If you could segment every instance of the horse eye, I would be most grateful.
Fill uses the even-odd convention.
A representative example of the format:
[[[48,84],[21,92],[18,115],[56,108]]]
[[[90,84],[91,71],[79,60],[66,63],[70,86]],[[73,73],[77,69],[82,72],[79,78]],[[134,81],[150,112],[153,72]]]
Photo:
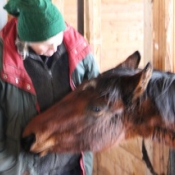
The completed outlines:
[[[93,112],[97,112],[97,113],[101,111],[101,108],[97,106],[92,106],[92,108],[91,108]]]

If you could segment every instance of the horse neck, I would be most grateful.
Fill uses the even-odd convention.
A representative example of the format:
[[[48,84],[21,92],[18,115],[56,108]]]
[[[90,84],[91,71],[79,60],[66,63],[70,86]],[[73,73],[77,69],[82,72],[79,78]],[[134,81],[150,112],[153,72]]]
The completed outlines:
[[[152,123],[154,119],[155,120],[160,119],[161,117],[159,110],[155,104],[149,96],[145,96],[141,98],[140,98],[135,107],[136,111],[137,111],[136,116],[137,114],[137,118],[138,118],[146,122],[146,121],[151,120],[152,120]],[[154,122],[155,124],[155,121]]]
[[[148,99],[150,99],[150,105],[153,105],[155,109],[165,123],[166,124],[171,124],[175,122],[175,75],[171,73],[167,73],[155,71],[153,74],[153,76],[150,81],[146,90],[145,94]]]

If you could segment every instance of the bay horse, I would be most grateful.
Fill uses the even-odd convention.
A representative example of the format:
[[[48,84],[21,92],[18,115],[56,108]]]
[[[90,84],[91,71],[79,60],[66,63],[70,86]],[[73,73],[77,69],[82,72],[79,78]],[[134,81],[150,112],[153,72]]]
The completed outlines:
[[[161,142],[171,147],[175,147],[175,74],[171,73],[154,70],[151,64],[149,62],[143,69],[139,69],[138,67],[140,60],[140,54],[137,50],[123,62],[112,69],[101,74],[96,78],[90,80],[83,83],[73,91],[49,109],[33,118],[26,127],[22,135],[22,147],[32,152],[40,154],[41,156],[52,152],[72,152],[89,151],[97,152],[109,148],[115,144],[128,139],[138,136],[145,138],[151,137],[155,141]]]

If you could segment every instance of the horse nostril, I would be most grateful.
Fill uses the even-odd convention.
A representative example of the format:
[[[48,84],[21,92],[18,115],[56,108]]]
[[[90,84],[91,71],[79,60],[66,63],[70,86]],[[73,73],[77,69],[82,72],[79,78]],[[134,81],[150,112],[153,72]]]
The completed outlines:
[[[31,133],[33,134],[29,134],[31,135],[25,137],[21,139],[21,144],[22,148],[26,151],[30,151],[30,149],[32,145],[36,140],[35,134]]]

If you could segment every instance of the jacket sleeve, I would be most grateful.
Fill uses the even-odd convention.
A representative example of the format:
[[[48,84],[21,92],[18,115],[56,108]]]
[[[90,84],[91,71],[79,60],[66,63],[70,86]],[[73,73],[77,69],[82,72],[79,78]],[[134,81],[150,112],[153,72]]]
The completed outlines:
[[[2,108],[2,102],[3,104],[2,97],[2,84],[0,79],[0,154],[1,156],[1,152],[5,149],[5,141],[4,143],[5,137],[5,126]],[[2,63],[1,65],[2,55],[2,46],[3,48],[2,44],[2,40],[0,38],[0,69],[1,71]]]
[[[97,77],[99,73],[99,68],[95,59],[92,53],[88,54],[83,60],[84,68],[85,68],[85,72],[84,79],[88,79],[88,80],[92,78]]]
[[[5,134],[5,116],[3,112],[2,107],[0,107],[0,174],[2,175],[6,175],[17,174],[16,158],[13,153],[12,155],[11,152],[13,150],[12,146],[13,148],[13,143],[11,143],[7,144],[7,140]],[[0,87],[0,91],[1,93],[1,89]]]
[[[16,167],[17,169],[16,162],[16,157],[14,153],[12,153],[13,151],[13,143],[9,143],[11,142],[10,139],[6,138],[6,119],[4,111],[2,106],[3,102],[2,97],[3,95],[2,82],[0,79],[0,174],[3,175],[10,175],[15,173],[16,171],[17,173]]]
[[[84,166],[86,173],[86,175],[92,175],[93,173],[93,153],[91,152],[84,152],[84,156],[82,157]]]
[[[4,109],[4,101],[3,99],[5,91],[5,87],[4,82],[1,81],[1,77],[0,80],[0,175],[6,175],[17,174],[17,170],[16,161],[17,160],[15,155],[10,152],[13,150],[13,143],[10,143],[10,141],[6,136],[6,126],[7,118],[5,117],[5,113],[3,109]],[[3,46],[1,38],[0,41],[0,71],[2,67],[2,53]]]
[[[5,137],[5,128],[4,124],[3,113],[1,107],[0,108],[0,154],[5,148],[5,141],[4,143]]]
[[[76,68],[73,73],[72,78],[75,85],[76,86],[77,86],[83,82],[85,80],[89,80],[89,79],[97,77],[99,74],[99,68],[95,59],[92,53],[90,53],[81,61],[80,61],[76,67]]]

